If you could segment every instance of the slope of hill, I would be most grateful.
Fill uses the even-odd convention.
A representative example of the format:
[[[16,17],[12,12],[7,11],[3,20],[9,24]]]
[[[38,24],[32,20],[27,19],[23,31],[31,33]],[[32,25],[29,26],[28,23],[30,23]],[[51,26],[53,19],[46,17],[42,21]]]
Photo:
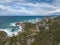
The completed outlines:
[[[14,35],[10,37],[9,38],[6,34],[5,39],[3,34],[6,32],[4,32],[0,33],[0,45],[60,45],[59,42],[60,44],[60,16],[57,17],[53,19],[52,18],[48,16],[48,17],[45,18],[38,22],[37,22],[34,24],[26,22],[25,23],[25,27],[23,32],[19,32],[18,35]],[[2,37],[3,37],[3,38],[2,39]]]

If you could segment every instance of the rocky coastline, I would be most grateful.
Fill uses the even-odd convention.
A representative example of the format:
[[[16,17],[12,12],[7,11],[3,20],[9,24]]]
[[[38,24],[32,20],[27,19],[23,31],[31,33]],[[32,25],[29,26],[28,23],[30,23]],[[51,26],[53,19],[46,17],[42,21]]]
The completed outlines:
[[[47,18],[42,19],[42,21],[37,22],[33,24],[34,23],[26,22],[21,22],[23,23],[19,22],[16,22],[15,25],[18,26],[22,26],[23,30],[22,28],[23,31],[18,33],[18,35],[14,35],[10,37],[7,36],[5,32],[0,32],[0,42],[1,40],[0,45],[55,45],[59,44],[60,40],[59,42],[60,38],[60,18],[56,18],[52,19],[49,17]],[[4,37],[5,34],[5,39]],[[57,35],[58,35],[58,36],[57,37]],[[56,44],[56,42],[57,42],[57,43]]]

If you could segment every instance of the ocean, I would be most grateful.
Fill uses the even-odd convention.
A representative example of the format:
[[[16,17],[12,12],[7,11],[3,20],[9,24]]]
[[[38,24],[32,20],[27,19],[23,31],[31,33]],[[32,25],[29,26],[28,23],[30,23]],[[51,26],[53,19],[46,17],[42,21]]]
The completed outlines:
[[[18,22],[30,22],[34,23],[35,22],[40,18],[44,18],[44,16],[0,16],[0,31],[5,31],[6,32],[8,36],[12,36],[12,34],[17,35],[18,32],[21,31],[21,26],[16,26],[15,23]]]

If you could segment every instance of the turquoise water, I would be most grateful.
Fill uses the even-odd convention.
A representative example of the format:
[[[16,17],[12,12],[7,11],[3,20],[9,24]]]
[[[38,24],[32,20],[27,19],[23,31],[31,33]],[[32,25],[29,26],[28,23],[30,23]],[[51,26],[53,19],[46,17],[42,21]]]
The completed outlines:
[[[27,21],[25,22],[32,21],[34,22],[36,18],[43,18],[45,16],[0,16],[0,29],[7,29],[3,31],[7,32],[8,35],[16,34],[16,31],[17,33],[20,28],[19,26],[15,26],[15,22],[22,22]]]
[[[7,28],[8,27],[10,23],[18,22],[22,22],[26,20],[34,19],[39,18],[43,18],[45,16],[0,16],[0,28]]]

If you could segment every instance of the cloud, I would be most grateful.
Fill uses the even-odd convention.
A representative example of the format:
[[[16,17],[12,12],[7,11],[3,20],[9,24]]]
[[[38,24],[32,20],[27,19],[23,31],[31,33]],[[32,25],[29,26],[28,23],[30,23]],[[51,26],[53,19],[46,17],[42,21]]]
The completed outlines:
[[[0,9],[1,9],[9,14],[21,14],[34,15],[43,15],[47,13],[48,11],[52,11],[56,9],[57,8],[53,6],[46,3],[35,3],[37,4],[30,3],[26,4],[28,3],[21,4],[23,3],[18,3],[15,5],[10,6],[0,5]],[[46,6],[45,7],[45,5],[46,5]]]
[[[51,11],[45,14],[50,14],[59,13],[60,11],[60,9],[55,9],[57,10]]]
[[[60,0],[53,0],[52,6],[53,5],[59,7],[60,7]]]
[[[36,3],[32,3],[27,1],[27,0],[0,0],[1,3],[0,3],[0,13],[1,15],[31,15],[32,16],[32,15],[47,15],[52,13],[60,12],[60,7],[59,6],[56,6],[59,5],[58,1],[56,0],[56,1],[53,1],[53,3],[52,4],[49,4],[49,3],[38,3],[37,1]],[[10,5],[8,5],[9,3]],[[5,5],[6,2],[6,5]],[[3,3],[3,2],[5,2]],[[47,0],[46,1],[47,1]],[[55,3],[56,2],[56,3]],[[2,4],[1,4],[2,3]]]

